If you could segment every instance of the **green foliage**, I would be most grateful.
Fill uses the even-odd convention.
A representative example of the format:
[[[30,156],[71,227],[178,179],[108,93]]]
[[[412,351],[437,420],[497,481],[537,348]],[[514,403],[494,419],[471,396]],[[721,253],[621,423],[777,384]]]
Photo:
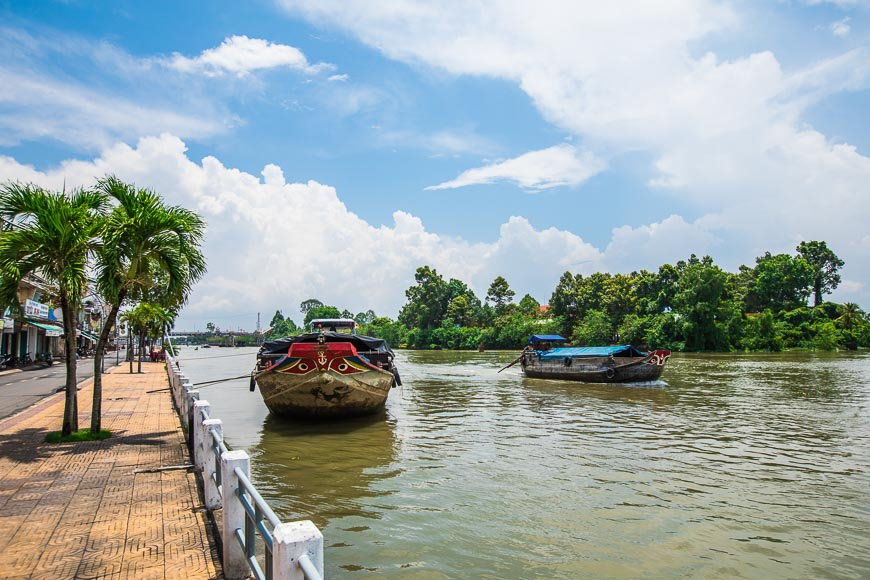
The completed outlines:
[[[512,301],[515,295],[514,291],[510,289],[508,282],[502,276],[498,276],[492,282],[487,292],[486,298],[487,302],[491,302],[495,309],[496,315],[500,315],[504,314],[507,307]]]
[[[782,350],[783,344],[783,339],[778,330],[773,313],[769,308],[762,313],[748,318],[744,328],[743,344],[746,349],[756,351],[769,351],[774,352]]]
[[[540,303],[529,294],[525,294],[520,301],[518,309],[519,313],[525,316],[536,317],[540,315]]]
[[[838,287],[841,280],[838,270],[846,264],[830,250],[824,241],[803,241],[797,247],[798,254],[812,267],[812,289],[814,297],[814,305],[819,306],[822,302],[823,294],[829,293]]]
[[[527,293],[516,306],[512,301],[515,295],[504,278],[498,275],[488,289],[484,304],[464,282],[452,278],[447,282],[429,265],[417,268],[414,285],[406,290],[407,300],[396,321],[367,312],[354,317],[360,324],[360,332],[386,339],[393,346],[411,348],[478,349],[521,349],[532,334],[562,334],[578,345],[631,344],[645,349],[662,348],[678,351],[780,350],[790,348],[832,349],[870,347],[870,324],[865,313],[855,304],[820,303],[817,308],[805,306],[813,284],[812,256],[822,255],[823,292],[835,288],[837,269],[843,265],[820,241],[798,247],[805,252],[797,256],[766,254],[756,259],[756,267],[741,266],[738,273],[728,273],[715,264],[710,256],[661,265],[656,272],[644,270],[627,274],[594,273],[586,276],[565,271],[554,289],[545,315],[536,299]],[[321,317],[326,317],[321,302],[312,298],[304,303]]]
[[[309,309],[306,314],[303,323],[303,328],[308,329],[311,321],[315,319],[342,318],[342,314],[337,307],[320,305],[322,306],[315,306]]]
[[[611,319],[606,313],[599,310],[590,310],[586,315],[581,322],[575,329],[571,337],[572,342],[580,346],[600,346],[610,344],[614,337],[613,326]]]
[[[674,297],[674,310],[680,314],[679,325],[679,334],[687,350],[730,350],[730,340],[726,328],[731,322],[735,309],[731,303],[727,290],[728,275],[714,264],[708,255],[701,260],[692,255],[688,263],[678,264],[682,271],[676,286],[677,291]]]
[[[440,326],[446,312],[448,304],[448,286],[437,272],[428,266],[424,266],[417,269],[415,276],[416,285],[406,289],[406,296],[408,301],[399,314],[399,320],[409,328],[420,328],[429,329]]]
[[[635,345],[644,347],[648,346],[647,341],[647,337],[654,317],[650,315],[628,314],[623,319],[617,329],[618,338],[615,342]]]
[[[833,321],[829,321],[818,322],[814,327],[813,345],[818,350],[832,351],[842,347],[842,336],[838,333]]]
[[[772,255],[768,252],[763,256],[756,259],[754,282],[752,289],[760,307],[772,309],[778,311],[784,309],[792,309],[805,304],[810,292],[809,288],[812,283],[813,269],[807,261],[800,257],[793,257],[786,254]]]

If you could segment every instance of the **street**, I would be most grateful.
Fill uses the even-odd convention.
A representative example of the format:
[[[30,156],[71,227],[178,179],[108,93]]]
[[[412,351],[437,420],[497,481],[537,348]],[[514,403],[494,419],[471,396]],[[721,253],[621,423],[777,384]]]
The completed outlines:
[[[44,368],[38,367],[32,367],[26,370],[15,369],[0,372],[0,420],[13,415],[29,407],[43,398],[61,390],[65,386],[66,376],[66,365],[61,361],[56,361],[52,366]],[[76,377],[78,384],[94,375],[94,358],[85,358],[77,361],[77,370]],[[108,369],[115,365],[116,358],[113,354],[105,359],[105,368]]]

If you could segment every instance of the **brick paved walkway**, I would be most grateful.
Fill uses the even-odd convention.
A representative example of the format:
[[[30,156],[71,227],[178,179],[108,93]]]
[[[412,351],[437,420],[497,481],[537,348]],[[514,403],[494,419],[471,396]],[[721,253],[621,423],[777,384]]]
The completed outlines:
[[[103,426],[114,434],[105,441],[49,445],[42,441],[47,433],[61,429],[64,393],[54,395],[15,416],[0,422],[0,578],[220,578],[220,566],[194,474],[187,470],[135,471],[190,463],[179,421],[172,406],[166,372],[163,363],[143,363],[143,374],[130,374],[127,364],[114,368],[103,376]],[[78,393],[80,428],[89,426],[93,382],[87,382]]]

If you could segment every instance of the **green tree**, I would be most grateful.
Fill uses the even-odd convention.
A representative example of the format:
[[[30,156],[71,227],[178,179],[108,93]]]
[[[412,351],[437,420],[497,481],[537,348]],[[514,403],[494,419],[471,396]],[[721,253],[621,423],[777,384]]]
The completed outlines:
[[[160,335],[167,326],[171,326],[174,317],[170,311],[156,304],[145,302],[140,302],[135,307],[120,314],[120,320],[124,322],[129,326],[131,339],[134,334],[138,336],[139,346],[138,373],[142,372],[141,367],[142,359],[149,339]],[[130,373],[133,373],[133,358],[130,357]],[[132,350],[132,340],[130,346]]]
[[[590,310],[576,328],[574,333],[571,338],[574,343],[585,346],[598,346],[610,344],[613,334],[613,325],[611,320],[606,313],[599,310]]]
[[[337,307],[322,305],[320,306],[314,306],[307,311],[303,324],[304,328],[309,328],[311,321],[317,319],[334,319],[342,317],[341,312]]]
[[[314,298],[310,298],[300,303],[299,310],[303,315],[307,315],[311,309],[324,306],[322,302]]]
[[[469,302],[469,297],[465,294],[461,294],[451,300],[447,308],[446,317],[455,323],[464,326],[469,326],[474,318],[474,311],[473,307]]]
[[[415,275],[416,284],[405,291],[408,301],[399,314],[399,320],[409,328],[429,329],[440,326],[447,309],[448,286],[434,268],[427,266],[417,268]]]
[[[773,352],[782,350],[783,344],[783,340],[778,331],[773,313],[770,309],[766,309],[763,313],[749,317],[747,322],[743,339],[746,348],[753,350],[765,350]]]
[[[825,241],[803,241],[797,247],[798,254],[812,267],[812,281],[811,285],[814,298],[814,306],[819,306],[823,300],[823,295],[831,292],[838,287],[841,280],[838,270],[846,264],[833,251],[829,249]]]
[[[285,319],[280,309],[276,311],[271,320],[269,325],[271,329],[272,328],[283,325]]]
[[[67,436],[78,429],[75,344],[76,330],[76,315],[86,290],[88,260],[98,247],[98,241],[108,201],[103,193],[84,190],[75,190],[69,194],[51,192],[32,184],[6,183],[0,187],[0,215],[14,225],[0,236],[0,306],[18,308],[17,289],[22,278],[31,273],[38,273],[56,286],[63,318],[66,359],[66,383],[62,435]]]
[[[625,316],[638,313],[638,302],[636,290],[638,274],[627,275],[621,274],[616,274],[604,280],[601,301],[604,310],[614,325],[619,325]]]
[[[108,176],[97,182],[97,191],[117,202],[107,217],[101,232],[103,243],[97,255],[97,288],[107,302],[112,305],[100,334],[94,359],[95,366],[91,431],[99,434],[101,427],[101,400],[102,394],[101,371],[105,346],[122,304],[133,293],[147,293],[156,287],[162,307],[171,311],[185,303],[192,286],[206,273],[206,262],[200,248],[205,230],[205,223],[196,212],[177,206],[167,206],[160,195],[152,190],[125,183],[114,176]]]
[[[554,317],[564,321],[563,326],[558,330],[566,336],[571,336],[573,327],[580,318],[579,313],[579,306],[577,298],[578,294],[577,288],[582,279],[582,275],[574,275],[567,271],[562,274],[562,275],[550,298],[550,310]]]
[[[364,326],[370,324],[376,317],[377,319],[376,313],[370,309],[365,312],[361,312],[356,315],[354,319],[360,326]]]
[[[840,327],[843,338],[844,345],[851,350],[855,350],[858,346],[860,342],[863,328],[866,324],[865,313],[856,303],[848,302],[841,305],[838,310],[839,316],[835,319],[835,323]]]
[[[525,294],[520,301],[518,310],[523,316],[536,317],[540,315],[541,304],[529,294]]]
[[[508,282],[501,276],[497,276],[490,285],[485,299],[493,304],[497,316],[504,314],[508,305],[512,303],[515,293],[509,286]]]
[[[776,312],[783,310],[790,310],[798,307],[806,303],[813,274],[812,268],[803,258],[790,256],[786,254],[771,255],[768,251],[765,255],[756,259],[755,276],[753,289],[759,304],[762,308],[769,308]]]
[[[729,350],[731,345],[728,329],[734,317],[739,318],[739,310],[731,301],[727,291],[728,274],[713,264],[712,258],[706,256],[700,260],[692,254],[688,262],[682,262],[677,265],[680,274],[674,299],[674,310],[679,315],[677,319],[681,336],[688,350]]]

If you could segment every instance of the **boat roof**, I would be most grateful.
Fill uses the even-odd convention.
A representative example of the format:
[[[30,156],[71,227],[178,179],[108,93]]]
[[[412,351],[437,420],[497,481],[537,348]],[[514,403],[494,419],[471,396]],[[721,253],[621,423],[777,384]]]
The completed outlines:
[[[351,334],[329,331],[309,333],[265,341],[259,350],[260,354],[286,354],[290,346],[295,343],[317,343],[322,336],[325,343],[340,342],[349,342],[359,351],[376,351],[392,354],[392,351],[386,341],[382,339],[358,334]]]
[[[356,326],[356,322],[352,319],[336,318],[322,318],[310,320],[310,328],[313,332],[320,328],[336,330],[340,328],[348,328],[353,330]]]
[[[559,335],[532,335],[528,341],[530,344],[534,342],[549,341],[549,342],[560,341],[567,341],[567,339]]]
[[[571,358],[598,357],[606,357],[612,355],[615,357],[639,357],[646,356],[648,353],[641,351],[630,345],[619,345],[617,346],[573,347],[565,347],[553,349],[542,354],[540,358],[544,360]]]

